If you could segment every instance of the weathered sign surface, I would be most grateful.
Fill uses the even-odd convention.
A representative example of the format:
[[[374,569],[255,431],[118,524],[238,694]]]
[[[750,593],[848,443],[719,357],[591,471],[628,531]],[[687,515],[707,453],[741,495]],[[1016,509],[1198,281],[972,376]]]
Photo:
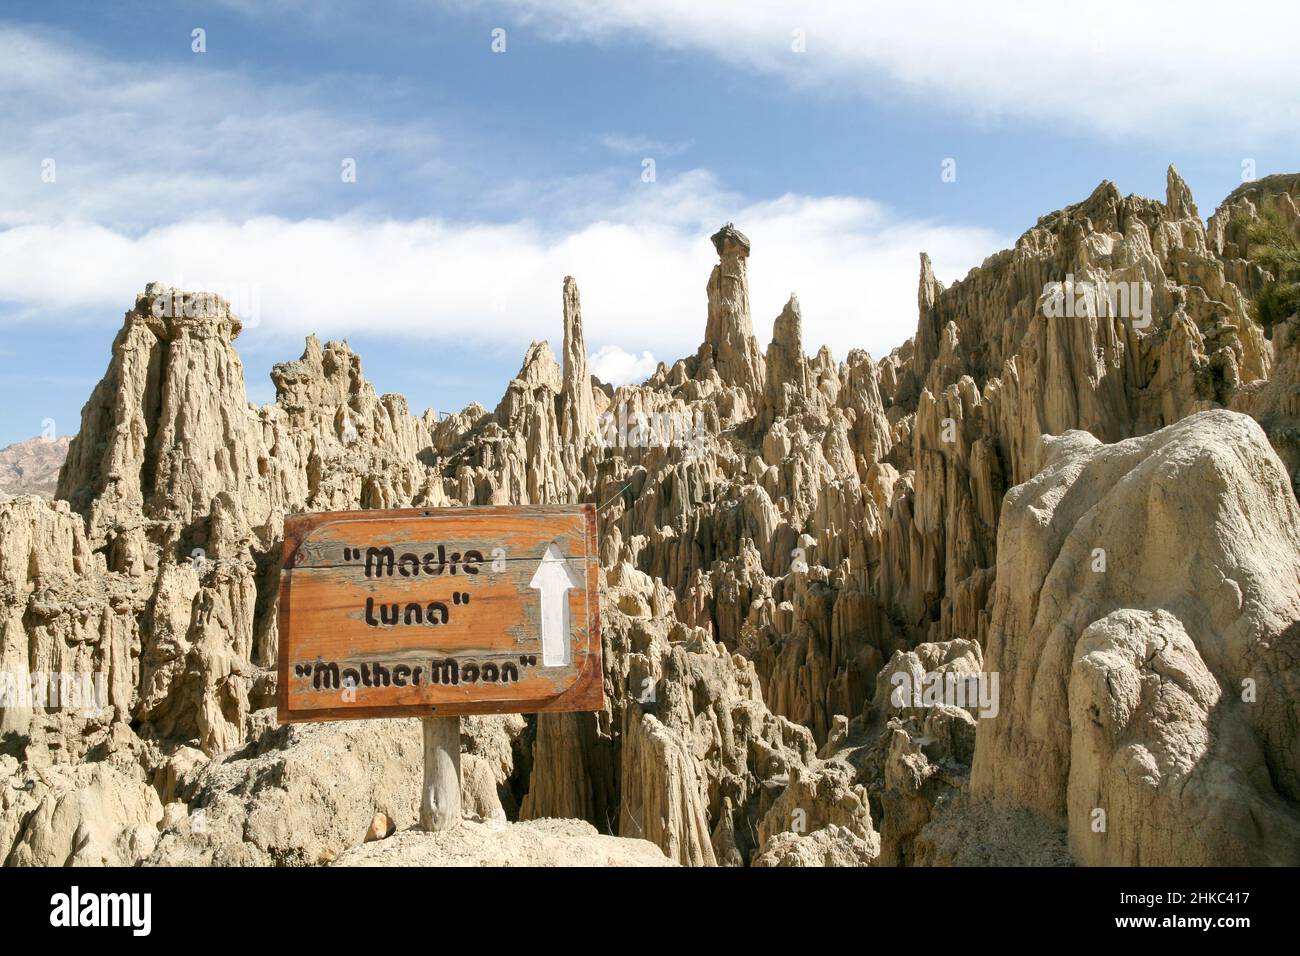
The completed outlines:
[[[281,722],[391,716],[447,716],[488,713],[599,710],[603,705],[595,508],[589,505],[311,513],[286,517],[280,590],[278,708]]]

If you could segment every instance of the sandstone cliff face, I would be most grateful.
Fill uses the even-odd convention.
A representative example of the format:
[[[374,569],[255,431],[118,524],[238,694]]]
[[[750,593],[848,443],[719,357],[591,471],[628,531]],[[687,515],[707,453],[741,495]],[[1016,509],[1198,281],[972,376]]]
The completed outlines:
[[[235,343],[241,324],[220,298],[150,285],[127,315],[61,472],[55,503],[27,497],[0,502],[0,665],[22,682],[46,673],[105,673],[104,707],[72,711],[10,700],[0,711],[5,773],[20,783],[53,766],[120,801],[59,796],[70,783],[36,784],[0,804],[0,857],[22,863],[75,854],[61,834],[81,828],[103,862],[309,864],[332,861],[374,830],[410,823],[420,751],[400,724],[274,728],[277,560],[284,513],[307,510],[590,501],[599,503],[607,706],[601,713],[465,721],[466,804],[480,819],[576,818],[607,834],[646,838],[681,865],[842,865],[977,862],[1285,862],[1296,831],[1296,482],[1300,453],[1300,319],[1262,329],[1249,304],[1271,278],[1250,261],[1244,230],[1266,208],[1297,222],[1298,177],[1273,177],[1234,192],[1206,225],[1172,167],[1165,202],[1122,196],[1107,182],[1083,202],[1044,217],[1015,244],[945,289],[921,256],[916,337],[887,356],[807,354],[797,297],[782,309],[765,352],[755,339],[747,286],[749,241],[732,226],[719,231],[702,348],[638,384],[610,388],[589,374],[577,282],[563,281],[561,357],[535,342],[496,408],[414,416],[401,396],[376,394],[347,344],[308,339],[302,358],[274,368],[275,403],[249,405]],[[895,677],[917,682],[934,673],[953,681],[999,676],[997,715],[966,701],[890,698]],[[338,800],[324,804],[315,774],[343,766]],[[1185,832],[1210,816],[1227,836]],[[972,835],[995,849],[973,859]]]

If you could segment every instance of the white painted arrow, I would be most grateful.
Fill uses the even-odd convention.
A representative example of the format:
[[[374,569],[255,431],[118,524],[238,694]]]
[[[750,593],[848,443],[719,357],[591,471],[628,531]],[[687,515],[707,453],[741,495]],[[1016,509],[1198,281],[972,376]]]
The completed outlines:
[[[569,589],[580,587],[581,583],[569,567],[562,553],[554,542],[547,548],[529,585],[540,592],[541,621],[543,656],[542,665],[548,667],[567,666],[570,662],[570,622],[569,603],[565,595]]]

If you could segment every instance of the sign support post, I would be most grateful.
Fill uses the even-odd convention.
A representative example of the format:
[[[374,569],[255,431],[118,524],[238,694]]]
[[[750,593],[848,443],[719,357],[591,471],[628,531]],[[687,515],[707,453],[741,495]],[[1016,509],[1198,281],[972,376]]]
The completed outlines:
[[[423,778],[420,814],[420,825],[423,830],[432,832],[450,829],[459,824],[461,819],[460,763],[460,717],[427,717],[422,719],[423,731]]]

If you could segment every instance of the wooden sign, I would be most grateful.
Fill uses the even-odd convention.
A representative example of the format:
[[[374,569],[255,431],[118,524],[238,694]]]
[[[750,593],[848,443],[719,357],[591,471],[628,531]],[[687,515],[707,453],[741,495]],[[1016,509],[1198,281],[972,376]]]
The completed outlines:
[[[295,515],[285,519],[279,614],[278,712],[281,722],[399,716],[441,717],[466,714],[600,710],[604,705],[598,599],[596,513],[590,505],[339,512]]]

